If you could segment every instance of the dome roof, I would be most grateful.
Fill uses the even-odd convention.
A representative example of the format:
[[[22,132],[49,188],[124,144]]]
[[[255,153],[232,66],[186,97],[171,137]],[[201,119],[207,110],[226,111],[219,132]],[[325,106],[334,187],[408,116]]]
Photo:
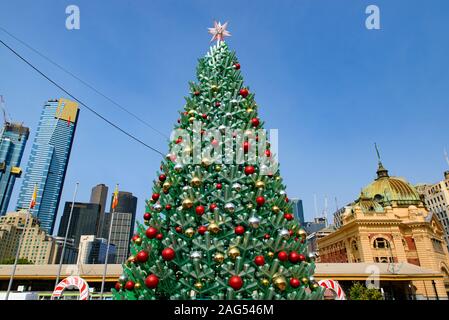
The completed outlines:
[[[420,196],[416,189],[403,178],[395,177],[390,177],[387,170],[386,170],[379,161],[379,168],[377,172],[378,176],[376,180],[364,188],[362,192],[365,196],[373,199],[381,203],[393,201],[397,202],[399,204],[419,204],[421,200]]]

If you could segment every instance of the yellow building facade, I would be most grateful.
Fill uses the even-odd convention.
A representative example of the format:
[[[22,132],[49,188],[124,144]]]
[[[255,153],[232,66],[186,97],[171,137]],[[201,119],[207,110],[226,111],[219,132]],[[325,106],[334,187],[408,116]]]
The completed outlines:
[[[445,280],[429,281],[413,281],[413,293],[417,296],[447,299],[449,290],[449,255],[444,237],[444,230],[437,217],[427,210],[416,189],[403,178],[389,176],[388,172],[379,160],[379,166],[376,180],[363,189],[358,199],[346,207],[341,218],[342,226],[329,235],[317,241],[320,263],[385,263],[390,265],[393,275],[395,269],[401,268],[401,263],[409,263],[425,269],[440,272]]]
[[[21,211],[8,213],[4,216],[0,217],[0,261],[15,258],[16,252],[19,245],[19,240],[22,233],[25,232],[19,256],[21,258],[25,258],[35,264],[47,264],[51,261],[55,248],[54,242],[52,237],[47,235],[40,227],[36,218],[30,216],[26,225],[27,210],[22,210]]]

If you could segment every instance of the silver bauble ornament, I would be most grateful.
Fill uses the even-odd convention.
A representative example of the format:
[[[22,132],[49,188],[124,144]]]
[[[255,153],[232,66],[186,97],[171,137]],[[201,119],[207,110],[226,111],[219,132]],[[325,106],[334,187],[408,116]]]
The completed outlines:
[[[224,208],[226,212],[230,213],[234,213],[235,211],[235,205],[232,203],[228,203],[226,204],[225,204]]]
[[[290,232],[289,231],[285,229],[281,229],[279,232],[279,235],[285,239],[285,240],[289,239],[290,235]]]
[[[177,164],[174,166],[174,170],[179,173],[183,170],[183,165],[178,163],[179,164]]]
[[[126,274],[122,274],[119,278],[119,282],[123,284],[125,284],[128,280],[128,276]]]
[[[260,218],[259,218],[255,216],[254,216],[250,218],[249,218],[248,222],[252,228],[258,228],[260,224]]]
[[[162,207],[159,203],[155,203],[157,204],[153,205],[153,210],[157,212],[161,212],[162,211]]]
[[[198,251],[194,251],[190,254],[190,258],[193,259],[201,259],[202,257],[202,253]]]
[[[232,185],[232,189],[238,192],[240,192],[242,188],[241,184],[237,183],[235,183]]]
[[[224,134],[226,130],[226,126],[224,125],[220,125],[218,129],[219,129],[222,134]]]

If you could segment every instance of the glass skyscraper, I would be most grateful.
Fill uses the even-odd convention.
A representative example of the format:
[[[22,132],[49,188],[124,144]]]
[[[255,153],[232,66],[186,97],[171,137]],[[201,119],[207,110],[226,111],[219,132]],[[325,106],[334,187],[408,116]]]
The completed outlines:
[[[304,215],[303,204],[301,199],[291,199],[293,208],[293,213],[295,218],[299,221],[301,226],[305,226]]]
[[[6,122],[0,133],[0,217],[6,214],[14,184],[16,178],[21,176],[22,171],[19,166],[21,161],[27,140],[29,136],[29,129],[19,124]]]
[[[37,185],[37,194],[36,205],[31,211],[32,215],[38,218],[41,226],[48,234],[52,234],[55,222],[68,163],[75,132],[79,111],[78,104],[74,102],[62,98],[58,100],[49,100],[44,106],[37,129],[34,141],[17,203],[17,209],[24,208],[29,208],[30,199],[31,199],[35,185]]]

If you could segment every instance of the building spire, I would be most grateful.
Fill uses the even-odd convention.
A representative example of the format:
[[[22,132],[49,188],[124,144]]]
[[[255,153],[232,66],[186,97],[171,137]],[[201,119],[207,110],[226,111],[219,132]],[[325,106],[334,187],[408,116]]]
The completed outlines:
[[[377,143],[374,143],[378,159],[378,166],[377,175],[377,179],[384,177],[389,177],[388,172],[388,170],[384,168],[383,164],[382,164],[379,150],[377,146]]]

